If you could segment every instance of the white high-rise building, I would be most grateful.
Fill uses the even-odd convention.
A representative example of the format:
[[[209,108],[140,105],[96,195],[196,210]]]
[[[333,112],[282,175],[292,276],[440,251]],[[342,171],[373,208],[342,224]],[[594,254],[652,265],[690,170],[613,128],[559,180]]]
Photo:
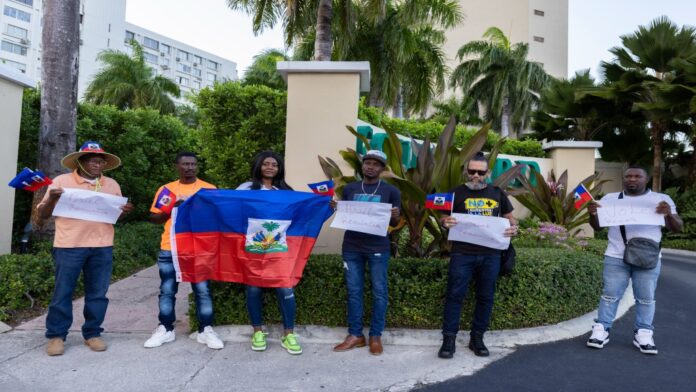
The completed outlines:
[[[99,52],[110,49],[131,53],[130,40],[134,39],[143,46],[146,60],[158,75],[163,75],[174,81],[180,86],[182,97],[179,102],[183,102],[186,94],[212,85],[217,81],[238,80],[237,63],[126,22],[126,0],[82,0],[80,12],[81,16],[80,37],[80,65],[78,83],[78,96],[82,97],[88,85],[102,65],[96,59]],[[36,80],[41,79],[41,34],[42,0],[0,0],[0,8],[4,9],[0,17],[0,65],[14,68]]]

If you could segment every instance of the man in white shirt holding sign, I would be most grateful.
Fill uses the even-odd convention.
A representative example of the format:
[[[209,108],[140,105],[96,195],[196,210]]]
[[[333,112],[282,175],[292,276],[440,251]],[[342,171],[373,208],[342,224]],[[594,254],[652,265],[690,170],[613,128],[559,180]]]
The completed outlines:
[[[637,238],[647,239],[659,243],[662,235],[661,226],[652,224],[630,224],[623,226],[610,226],[608,236],[609,242],[605,254],[603,273],[603,291],[599,302],[598,317],[592,328],[592,333],[587,342],[588,347],[600,349],[609,342],[609,333],[617,311],[619,301],[623,296],[630,278],[632,282],[633,292],[636,302],[636,313],[633,344],[644,354],[658,354],[653,337],[653,321],[655,309],[655,291],[661,267],[658,254],[656,265],[652,268],[643,268],[625,263],[626,241]],[[649,178],[646,170],[639,167],[630,167],[624,172],[623,183],[623,192],[606,194],[598,203],[593,201],[588,204],[588,211],[590,215],[590,225],[596,230],[601,229],[598,208],[602,207],[602,202],[625,198],[641,204],[650,203],[654,206],[656,213],[664,216],[664,224],[669,231],[676,232],[681,231],[683,224],[682,219],[678,216],[674,202],[668,195],[650,191],[646,186]]]
[[[472,278],[476,281],[476,303],[471,328],[469,347],[477,356],[488,356],[489,352],[483,341],[483,336],[488,327],[493,307],[496,281],[499,274],[501,261],[501,249],[489,246],[490,242],[472,234],[467,238],[451,241],[452,245],[443,322],[443,342],[438,354],[439,358],[450,359],[454,356],[456,336],[458,332],[464,298],[468,290],[469,283]],[[504,191],[497,187],[488,185],[486,181],[490,174],[487,158],[480,151],[467,163],[465,175],[469,181],[447,193],[454,193],[453,216],[445,216],[439,221],[444,227],[452,229],[459,223],[456,218],[457,213],[476,215],[493,219],[500,217],[508,219],[511,227],[500,230],[498,236],[513,236],[516,232],[516,222],[512,215],[513,207]]]

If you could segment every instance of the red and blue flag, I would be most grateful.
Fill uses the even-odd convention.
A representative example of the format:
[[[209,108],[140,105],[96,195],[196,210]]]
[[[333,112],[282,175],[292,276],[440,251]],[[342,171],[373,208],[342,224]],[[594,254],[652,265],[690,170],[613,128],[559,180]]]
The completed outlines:
[[[334,184],[333,180],[325,181],[316,183],[308,184],[309,188],[311,189],[313,193],[326,196],[334,196]]]
[[[21,189],[34,192],[43,187],[52,184],[52,180],[47,176],[38,170],[35,171],[25,167],[17,176],[10,181],[8,185],[17,189]]]
[[[594,199],[593,198],[590,193],[583,184],[579,184],[576,188],[574,192],[574,201],[575,199],[574,205],[575,209],[579,210],[586,203]]]
[[[454,200],[454,193],[438,193],[434,194],[427,194],[426,199],[425,208],[431,209],[451,211]]]
[[[196,193],[174,211],[172,218],[174,223],[171,231],[173,259],[178,282],[199,282],[207,280],[234,282],[263,287],[294,287],[300,280],[308,258],[324,223],[332,214],[329,197],[316,195],[311,193],[279,190],[275,191],[261,191],[211,190],[205,189]]]
[[[173,209],[177,199],[176,195],[170,190],[168,188],[164,187],[158,196],[157,200],[155,204],[155,208],[156,208],[167,214],[171,214],[172,209]]]

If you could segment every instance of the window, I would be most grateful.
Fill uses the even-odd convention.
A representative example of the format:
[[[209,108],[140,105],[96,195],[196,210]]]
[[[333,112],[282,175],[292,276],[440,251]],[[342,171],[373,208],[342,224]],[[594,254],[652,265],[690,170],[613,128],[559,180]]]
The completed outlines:
[[[168,55],[170,54],[170,46],[162,43],[160,43],[160,52],[165,54]]]
[[[200,69],[196,68],[194,68],[192,73],[193,75],[199,78],[201,78],[202,73]]]
[[[200,81],[193,81],[192,83],[192,87],[197,90],[200,90],[201,86],[201,85]]]
[[[152,64],[158,64],[159,57],[158,56],[147,52],[143,52],[144,57],[146,61]]]
[[[189,79],[187,78],[178,76],[176,79],[177,83],[182,86],[188,86]]]
[[[544,41],[544,37],[536,36],[534,36],[533,39],[536,43],[537,42],[543,43]]]
[[[211,73],[207,73],[207,80],[210,82],[215,82],[216,80],[216,75]]]
[[[180,58],[181,61],[189,61],[189,53],[185,51],[179,50],[178,49],[177,57]]]
[[[13,0],[13,1],[24,4],[31,7],[32,5],[33,7],[33,0]]]
[[[11,7],[9,6],[5,6],[4,9],[4,15],[12,17],[22,21],[29,22],[31,21],[31,14]]]
[[[23,46],[6,41],[3,40],[1,43],[1,49],[8,52],[25,56],[27,55],[27,48]]]
[[[143,46],[154,50],[159,50],[159,41],[152,39],[148,37],[144,37],[143,42]]]
[[[189,74],[191,73],[191,66],[186,65],[182,63],[178,63],[177,70],[178,68],[178,71]]]
[[[541,16],[543,17],[545,14],[545,12],[540,10],[535,9],[534,11],[534,15]]]
[[[0,58],[0,64],[2,64],[18,70],[23,73],[26,73],[26,65],[22,63],[17,62]]]
[[[218,64],[216,62],[208,60],[208,69],[215,70],[217,71]]]
[[[28,37],[28,30],[16,26],[10,25],[8,23],[6,30],[6,34],[13,37],[21,39],[27,39]]]
[[[135,34],[134,33],[130,31],[126,31],[125,33],[125,37],[124,41],[128,43],[132,40],[136,39],[135,38]]]
[[[203,60],[202,59],[200,56],[194,55],[194,57],[193,62],[197,64],[201,65]]]

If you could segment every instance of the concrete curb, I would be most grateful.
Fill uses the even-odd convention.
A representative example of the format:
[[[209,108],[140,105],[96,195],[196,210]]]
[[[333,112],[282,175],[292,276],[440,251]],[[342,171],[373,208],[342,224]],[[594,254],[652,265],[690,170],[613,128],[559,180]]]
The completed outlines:
[[[689,257],[692,259],[684,260],[687,262],[696,263],[696,251],[683,250],[679,249],[674,249],[664,248],[661,250],[663,255],[674,256],[678,256]]]
[[[546,343],[573,338],[589,332],[594,321],[597,311],[595,310],[582,316],[553,325],[511,330],[490,331],[486,335],[486,343],[493,347],[511,348],[522,345]],[[417,329],[386,329],[382,336],[382,343],[392,345],[417,346],[440,346],[442,339],[441,330]],[[342,341],[346,335],[346,329],[342,327],[338,328],[310,325],[304,325],[295,327],[295,333],[300,336],[303,343],[336,344]],[[230,342],[245,343],[251,340],[251,327],[247,325],[216,325],[215,330],[222,340]],[[622,317],[634,303],[630,282],[619,304],[616,318]],[[269,333],[268,340],[278,342],[283,330],[282,325],[268,325],[264,330]],[[468,344],[468,333],[462,330],[458,336],[458,342],[463,345]],[[197,331],[189,335],[192,340],[197,337]]]
[[[2,322],[0,322],[0,333],[4,333],[12,330],[12,327],[11,327],[6,324]]]

